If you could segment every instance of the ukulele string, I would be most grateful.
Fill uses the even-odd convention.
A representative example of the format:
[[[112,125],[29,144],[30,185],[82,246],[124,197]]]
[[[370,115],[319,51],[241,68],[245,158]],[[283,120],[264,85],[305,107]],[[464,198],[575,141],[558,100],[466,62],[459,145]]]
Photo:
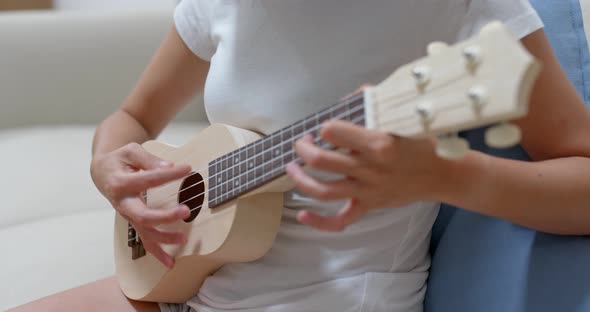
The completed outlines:
[[[184,204],[190,201],[191,200],[201,196],[205,194],[207,192],[205,191],[184,201],[180,203],[180,205]],[[327,148],[331,148],[331,144],[327,142],[323,142],[319,147],[324,149]],[[282,167],[278,167],[265,174],[266,175],[275,173],[277,170],[280,171],[285,169]],[[356,118],[351,122],[355,122],[364,121],[364,116],[360,116]],[[321,141],[321,138],[317,138],[313,140],[315,144]],[[197,209],[203,208],[202,207],[202,205],[197,207],[190,209],[191,212]],[[291,154],[296,152],[292,150],[291,149],[288,153]],[[296,161],[300,159],[296,158],[292,161]]]
[[[349,105],[354,102],[364,97],[364,93],[361,93],[347,98],[343,101],[326,109],[328,111],[333,111],[340,108],[344,105]],[[182,178],[181,179],[185,179],[194,175],[199,174],[208,169],[209,168],[201,168],[188,175]],[[189,159],[195,154],[193,153],[186,155],[189,156],[176,162],[181,162]],[[233,169],[234,166],[227,168],[212,176],[212,177],[222,173],[227,170]],[[173,183],[180,179],[179,179],[166,183],[158,188],[162,188],[169,184]],[[332,118],[333,119],[338,119],[344,116],[342,113]],[[174,193],[169,195],[166,199],[170,197],[178,194],[179,193]],[[309,130],[315,131],[319,125]],[[291,126],[284,129],[292,128],[295,124],[291,125]],[[355,113],[359,110],[356,109],[351,112]],[[253,157],[247,158],[250,159],[260,155],[254,155]],[[144,195],[143,198],[146,199],[148,195]],[[280,145],[290,142],[284,142],[279,144]],[[192,188],[192,185],[184,189]],[[178,191],[181,192],[185,189]]]
[[[364,104],[351,110],[340,114],[333,117],[333,119],[339,119],[347,115],[351,115],[358,112],[364,108]],[[199,185],[205,182],[203,181],[193,184],[188,186],[182,189],[177,192],[170,194],[163,199],[163,201],[167,201],[171,197],[177,195],[182,192],[191,188]],[[222,174],[227,171],[231,170],[240,165],[241,164],[235,164],[211,176],[210,178],[216,177]],[[186,179],[187,178],[197,174],[198,173],[200,174],[209,168],[202,168],[182,178],[181,179]],[[279,147],[283,148],[281,147],[285,144],[292,143],[300,137],[294,139],[290,142],[286,141],[280,143],[276,146],[273,146],[273,149]],[[320,129],[322,125],[317,125],[307,130],[311,133]],[[261,155],[261,153],[245,159],[244,162],[255,158]],[[231,181],[227,180],[218,185],[215,187],[220,187]],[[164,188],[165,186],[177,181],[180,179],[178,179],[165,184],[159,188]],[[180,162],[188,159],[195,154],[192,153],[188,155],[188,157],[178,162]],[[253,167],[255,168],[250,168],[246,173],[256,169],[260,168],[260,166]],[[348,105],[351,103],[346,103],[342,103],[332,107],[335,108],[344,104]],[[143,199],[147,199],[148,195],[143,195]],[[281,153],[280,157],[284,157],[286,155]],[[270,159],[272,161],[277,159],[277,157]],[[155,205],[158,206],[164,203],[162,202]],[[358,96],[355,101],[361,98]],[[263,153],[267,151],[263,151]]]

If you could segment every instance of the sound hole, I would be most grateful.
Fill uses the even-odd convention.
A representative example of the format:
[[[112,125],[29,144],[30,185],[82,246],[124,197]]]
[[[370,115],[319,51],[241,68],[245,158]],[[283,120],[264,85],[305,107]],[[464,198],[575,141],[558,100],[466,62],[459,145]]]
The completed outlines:
[[[202,205],[204,201],[205,191],[204,193],[205,188],[202,176],[198,173],[193,173],[184,180],[181,186],[179,193],[178,200],[179,204],[184,204],[188,206],[191,210],[191,214],[189,218],[184,221],[188,223],[193,221],[197,217],[201,210]]]

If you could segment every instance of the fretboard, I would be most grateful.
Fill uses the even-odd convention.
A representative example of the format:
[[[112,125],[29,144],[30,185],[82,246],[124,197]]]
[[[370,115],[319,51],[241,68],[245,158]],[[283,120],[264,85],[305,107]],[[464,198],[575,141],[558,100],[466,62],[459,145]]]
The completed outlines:
[[[208,164],[209,178],[209,195],[208,206],[213,208],[238,197],[270,182],[285,174],[284,166],[292,162],[303,164],[296,154],[293,147],[294,143],[306,134],[311,134],[317,144],[327,149],[333,148],[320,139],[318,133],[322,124],[328,120],[345,120],[361,126],[365,125],[364,97],[361,93],[279,130],[264,138],[242,147],[212,161]]]

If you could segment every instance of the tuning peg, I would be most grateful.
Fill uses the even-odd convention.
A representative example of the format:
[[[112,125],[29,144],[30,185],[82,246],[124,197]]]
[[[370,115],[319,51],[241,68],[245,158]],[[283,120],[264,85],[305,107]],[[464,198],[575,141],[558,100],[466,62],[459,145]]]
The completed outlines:
[[[481,113],[481,112],[487,101],[487,93],[484,87],[477,86],[469,89],[467,93],[467,96],[471,102],[473,108],[477,113]]]
[[[429,55],[435,55],[439,54],[443,51],[448,48],[448,44],[438,41],[437,42],[433,42],[429,44],[427,50]]]
[[[463,56],[464,56],[466,60],[468,65],[471,67],[476,67],[480,63],[482,58],[481,54],[481,50],[479,47],[475,46],[469,46],[463,49]]]
[[[520,128],[508,122],[505,122],[492,127],[486,130],[485,137],[485,141],[488,146],[495,148],[507,148],[515,145],[520,142],[522,136]]]
[[[469,150],[469,145],[468,141],[464,139],[459,137],[455,134],[439,138],[435,151],[437,156],[441,158],[450,160],[455,159],[461,158],[465,156]]]
[[[434,116],[434,112],[432,106],[430,102],[420,102],[416,107],[416,112],[418,116],[419,116],[423,123],[427,124],[431,122]]]
[[[412,69],[412,75],[416,81],[418,87],[423,87],[427,85],[430,81],[430,71],[428,67],[423,66],[419,66]]]

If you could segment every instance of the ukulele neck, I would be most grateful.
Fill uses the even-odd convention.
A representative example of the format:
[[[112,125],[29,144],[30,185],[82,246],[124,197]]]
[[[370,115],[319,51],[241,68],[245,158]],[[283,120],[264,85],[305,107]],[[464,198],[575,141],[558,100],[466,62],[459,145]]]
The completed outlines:
[[[361,126],[365,126],[365,114],[364,95],[360,93],[275,132],[264,138],[222,156],[212,161],[208,165],[209,199],[208,204],[210,208],[214,208],[256,189],[284,175],[286,165],[291,162],[302,163],[295,153],[293,146],[296,141],[307,134],[311,135],[316,143],[323,148],[333,148],[319,138],[319,130],[324,122],[330,120],[345,120]]]

